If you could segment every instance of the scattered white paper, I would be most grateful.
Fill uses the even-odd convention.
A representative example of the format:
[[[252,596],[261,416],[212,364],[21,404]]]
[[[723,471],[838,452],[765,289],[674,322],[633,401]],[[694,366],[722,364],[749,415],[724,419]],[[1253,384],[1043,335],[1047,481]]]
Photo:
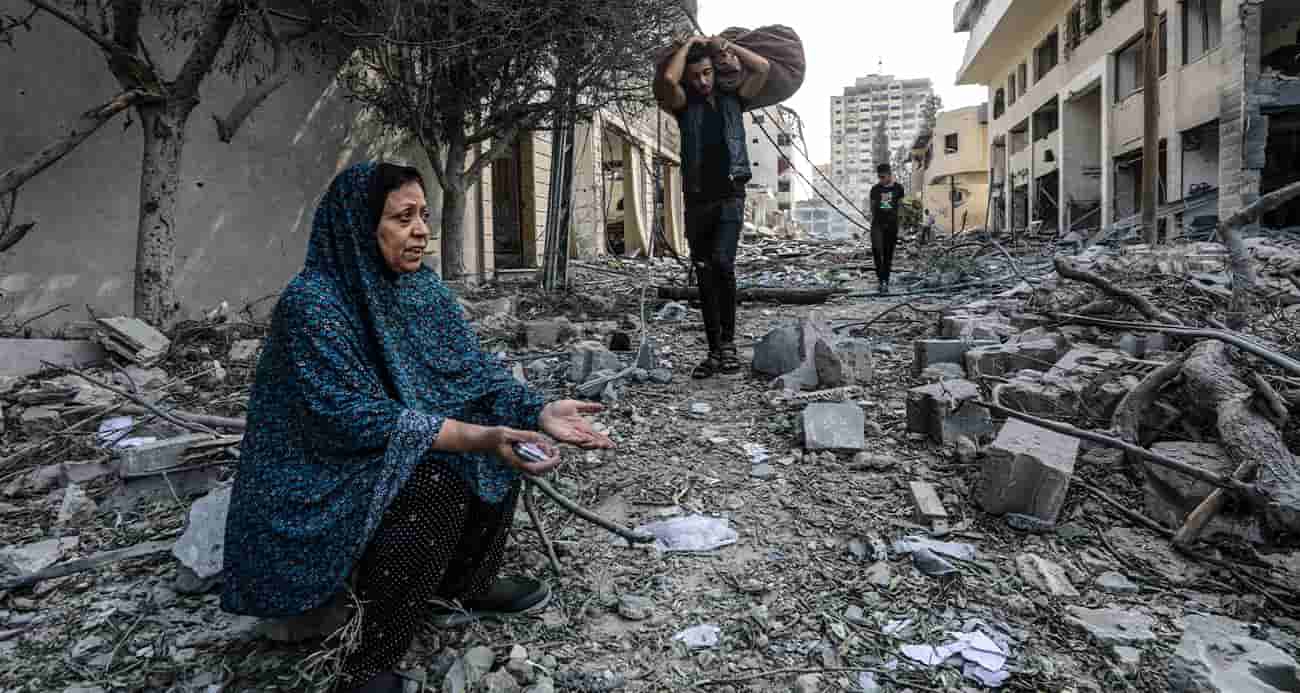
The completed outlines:
[[[911,626],[914,620],[910,619],[895,619],[886,623],[882,629],[882,632],[886,635],[893,635],[907,627]]]
[[[715,647],[720,643],[721,627],[707,623],[682,630],[674,636],[673,640],[683,642],[689,649],[702,649]]]
[[[693,515],[654,522],[638,527],[637,531],[650,534],[656,537],[655,545],[661,552],[694,552],[709,551],[738,542],[738,533],[730,527],[726,520],[699,515]]]
[[[937,541],[922,537],[909,536],[894,543],[893,552],[900,554],[911,554],[919,549],[925,548],[929,549],[935,553],[966,561],[974,561],[976,557],[976,548],[970,544]]]
[[[750,457],[751,465],[756,465],[764,463],[769,459],[770,455],[766,447],[753,443],[747,443],[743,445],[744,452]]]
[[[100,447],[113,447],[128,435],[135,425],[134,418],[129,416],[107,418],[102,422],[97,432],[97,439]]]
[[[900,653],[909,659],[926,666],[935,667],[942,665],[956,655],[960,655],[963,666],[963,676],[977,681],[990,688],[1000,687],[1010,676],[1004,669],[1010,653],[1007,649],[982,631],[965,632],[947,632],[952,641],[938,647],[926,644],[902,646]]]

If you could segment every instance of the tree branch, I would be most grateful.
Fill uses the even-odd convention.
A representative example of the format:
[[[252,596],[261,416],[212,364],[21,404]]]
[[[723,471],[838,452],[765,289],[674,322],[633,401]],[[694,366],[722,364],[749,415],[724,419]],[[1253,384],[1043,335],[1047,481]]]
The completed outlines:
[[[12,193],[29,180],[68,154],[106,122],[120,112],[140,103],[161,98],[157,95],[138,90],[133,90],[118,95],[105,104],[84,112],[72,125],[64,136],[46,146],[27,160],[0,174],[0,195]]]
[[[1149,300],[1135,292],[1118,287],[1107,279],[1091,272],[1074,268],[1066,257],[1057,257],[1055,261],[1055,268],[1062,277],[1087,283],[1101,290],[1107,294],[1123,300],[1141,313],[1146,318],[1153,321],[1176,326],[1182,326],[1182,322],[1171,314],[1155,307]]]
[[[213,113],[220,141],[227,143],[231,142],[245,120],[269,97],[288,82],[292,72],[285,64],[285,55],[288,49],[288,43],[295,37],[300,37],[310,33],[310,29],[304,28],[293,34],[277,32],[272,24],[270,15],[263,4],[260,12],[263,30],[267,39],[271,45],[273,55],[270,73],[267,78],[260,83],[248,89],[224,119]]]
[[[1247,255],[1239,227],[1256,222],[1259,218],[1296,198],[1300,198],[1300,182],[1296,182],[1264,196],[1220,222],[1218,226],[1218,233],[1228,248],[1230,259],[1229,265],[1233,279],[1231,311],[1235,314],[1234,322],[1238,322],[1242,319],[1247,308],[1247,292],[1255,288],[1256,280],[1254,269]]]
[[[519,130],[513,127],[502,133],[499,137],[493,140],[492,145],[486,153],[480,153],[466,169],[465,176],[467,180],[474,180],[480,175],[487,164],[494,160],[515,144]]]
[[[118,46],[129,47],[137,45],[140,41],[139,25],[143,9],[143,0],[113,0],[113,19],[114,41]]]
[[[27,0],[33,6],[48,13],[67,24],[89,39],[110,55],[116,55],[131,52],[94,29],[89,23],[47,0]]]
[[[202,81],[211,71],[225,41],[241,12],[241,3],[237,0],[220,0],[219,4],[214,5],[205,19],[203,31],[195,42],[190,54],[182,67],[174,84],[176,95],[183,99],[197,99],[199,87]]]
[[[17,189],[6,195],[0,195],[0,212],[3,219],[0,223],[0,253],[7,251],[24,238],[35,226],[35,222],[26,222],[15,226],[12,222],[17,205]],[[3,201],[7,198],[8,202]]]

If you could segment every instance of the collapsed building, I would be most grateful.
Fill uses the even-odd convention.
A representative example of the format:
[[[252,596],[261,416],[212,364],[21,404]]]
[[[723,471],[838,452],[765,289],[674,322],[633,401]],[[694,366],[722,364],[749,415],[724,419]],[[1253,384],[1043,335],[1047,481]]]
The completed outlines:
[[[1142,202],[1144,108],[1142,95],[1146,45],[1143,35],[1143,2],[1132,0],[959,0],[954,7],[954,31],[970,35],[957,83],[988,87],[990,108],[991,226],[996,229],[1024,229],[1039,221],[1044,228],[1094,237],[1099,229],[1123,233],[1138,226]],[[1300,6],[1288,0],[1163,0],[1159,1],[1159,104],[1158,219],[1163,238],[1204,238],[1221,219],[1259,197],[1300,179]],[[1265,225],[1278,227],[1300,225],[1300,205],[1290,204],[1264,218]]]

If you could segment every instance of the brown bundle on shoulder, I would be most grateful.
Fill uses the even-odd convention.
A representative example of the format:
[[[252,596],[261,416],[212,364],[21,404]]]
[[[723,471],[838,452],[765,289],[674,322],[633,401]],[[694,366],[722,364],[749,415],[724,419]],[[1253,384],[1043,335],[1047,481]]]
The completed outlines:
[[[802,41],[792,28],[782,25],[769,25],[752,30],[736,27],[726,29],[719,35],[767,59],[771,66],[766,84],[757,97],[746,103],[746,110],[753,110],[781,103],[794,95],[802,85],[805,76],[806,62]],[[679,41],[658,51],[655,56],[657,78],[663,74],[672,56],[684,42]],[[724,91],[733,91],[745,80],[744,67],[738,75],[719,76],[717,86]]]

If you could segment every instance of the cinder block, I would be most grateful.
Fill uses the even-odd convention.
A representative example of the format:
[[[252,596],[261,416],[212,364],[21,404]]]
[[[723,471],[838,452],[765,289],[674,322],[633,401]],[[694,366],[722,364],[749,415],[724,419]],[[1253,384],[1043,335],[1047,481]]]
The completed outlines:
[[[951,363],[962,364],[966,353],[974,348],[1000,345],[998,340],[929,339],[914,340],[914,353],[913,374],[917,376],[921,375],[927,367],[940,363]]]
[[[1044,371],[1050,369],[1066,352],[1066,340],[1058,336],[1023,342],[1015,342],[994,346],[985,347],[969,350],[965,356],[967,370],[971,377],[986,376],[999,376],[1024,370],[1033,370]]]
[[[908,392],[907,403],[908,432],[928,435],[935,443],[951,444],[963,435],[977,441],[989,439],[993,432],[992,422],[987,409],[979,403],[980,393],[978,386],[968,380],[950,380],[912,389]]]
[[[1013,418],[1005,424],[986,453],[986,461],[980,475],[978,496],[981,507],[987,512],[996,515],[1011,513],[1028,515],[1054,524],[1065,501],[1079,449],[1079,440]]]

